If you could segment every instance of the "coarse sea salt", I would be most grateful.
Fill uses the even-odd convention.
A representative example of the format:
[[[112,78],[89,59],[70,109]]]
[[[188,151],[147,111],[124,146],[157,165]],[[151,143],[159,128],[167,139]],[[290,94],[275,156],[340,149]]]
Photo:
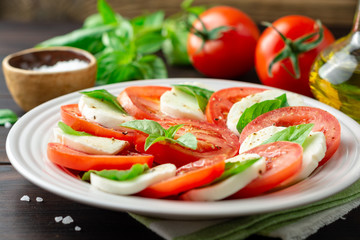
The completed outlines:
[[[61,216],[57,216],[56,215],[55,220],[57,223],[62,221],[63,219],[63,217]]]
[[[65,224],[69,224],[75,221],[70,217],[72,216],[66,216],[66,217],[62,219],[62,223]]]
[[[62,72],[67,71],[78,70],[84,68],[88,66],[88,63],[84,61],[77,59],[71,59],[73,60],[65,61],[59,61],[54,65],[50,66],[46,65],[42,65],[42,66],[31,69],[31,70],[35,71],[46,72]]]
[[[36,197],[36,201],[39,202],[43,202],[43,198],[40,197]]]
[[[75,231],[81,231],[81,227],[77,226],[75,226]]]
[[[25,196],[22,196],[20,200],[23,201],[31,202],[30,201],[30,197],[27,195],[23,195]]]

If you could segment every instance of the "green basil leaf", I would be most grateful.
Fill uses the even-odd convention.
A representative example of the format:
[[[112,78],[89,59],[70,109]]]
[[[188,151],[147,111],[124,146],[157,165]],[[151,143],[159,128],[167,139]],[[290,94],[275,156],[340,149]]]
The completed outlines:
[[[282,141],[286,141],[298,143],[298,144],[303,145],[303,144],[305,140],[308,136],[314,126],[315,125],[311,123],[309,124],[304,124],[293,126],[288,127],[285,129],[281,131],[276,133],[271,137],[262,143],[262,144],[273,143],[271,142]]]
[[[137,61],[133,63],[137,68],[142,77],[138,79],[160,79],[167,78],[167,70],[165,64],[161,58],[155,55],[146,55],[144,56],[143,56]]]
[[[105,25],[104,24],[102,17],[99,13],[97,13],[89,16],[85,19],[83,24],[83,28],[92,28],[97,27]]]
[[[16,122],[18,119],[17,115],[11,110],[9,109],[0,109],[0,125],[4,125],[8,122],[12,124]]]
[[[85,132],[77,131],[73,129],[69,126],[67,125],[63,122],[58,122],[58,127],[65,133],[70,135],[79,136],[93,136],[90,134]]]
[[[217,183],[226,179],[230,177],[240,173],[246,170],[247,169],[260,159],[261,158],[256,158],[254,159],[250,159],[245,161],[237,162],[226,162],[225,167],[225,169],[221,176],[215,179],[210,185],[213,184]]]
[[[160,50],[163,42],[164,41],[164,37],[159,33],[150,32],[150,33],[142,35],[142,36],[135,39],[135,44],[137,48],[138,53],[143,54],[151,54],[156,52]]]
[[[197,101],[198,105],[203,112],[205,111],[206,107],[207,104],[210,97],[214,92],[207,89],[206,89],[191,85],[184,85],[180,84],[178,85],[173,85],[176,89],[190,95],[195,97]]]
[[[241,133],[245,126],[257,117],[267,112],[280,108],[287,106],[288,106],[286,95],[287,94],[282,94],[281,96],[277,97],[273,100],[267,100],[257,103],[253,104],[253,105],[246,109],[240,117],[236,126],[239,133]]]
[[[165,130],[159,123],[152,120],[148,120],[144,119],[146,120],[135,120],[126,122],[120,125],[122,126],[138,130],[147,134],[157,136],[165,136]]]
[[[117,100],[117,98],[106,90],[104,89],[98,89],[100,90],[86,91],[79,92],[82,94],[86,95],[86,96],[94,98],[106,103],[114,107],[120,112],[124,114],[128,114],[127,113],[122,107]]]
[[[117,18],[115,13],[113,10],[105,0],[98,0],[97,7],[100,14],[102,18],[104,24],[116,24],[117,22]]]
[[[100,27],[88,28],[84,28],[73,31],[67,34],[55,37],[40,43],[35,46],[40,47],[63,46],[67,46],[74,47],[86,50],[94,54],[99,52],[103,50],[104,46],[101,41],[102,35],[106,32],[113,31],[117,26],[98,26]]]
[[[161,136],[154,134],[150,134],[146,139],[144,146],[144,150],[147,151],[150,147],[153,144],[157,142],[164,141],[167,139],[165,136]]]
[[[197,141],[196,137],[192,134],[191,133],[187,133],[183,135],[182,136],[175,140],[175,142],[182,146],[195,150],[197,149]]]
[[[147,14],[133,18],[130,22],[134,28],[136,35],[138,34],[142,34],[145,32],[147,32],[161,29],[164,19],[165,15],[163,11],[159,11],[149,14]]]
[[[86,181],[90,181],[90,173],[94,173],[100,176],[111,180],[120,181],[126,181],[134,179],[139,176],[145,173],[149,168],[147,164],[135,164],[128,170],[105,170],[99,171],[91,170],[84,173],[82,177],[82,180]]]
[[[175,135],[178,130],[184,126],[184,124],[181,124],[173,126],[169,127],[166,131],[165,129],[165,136],[169,138],[174,138]]]

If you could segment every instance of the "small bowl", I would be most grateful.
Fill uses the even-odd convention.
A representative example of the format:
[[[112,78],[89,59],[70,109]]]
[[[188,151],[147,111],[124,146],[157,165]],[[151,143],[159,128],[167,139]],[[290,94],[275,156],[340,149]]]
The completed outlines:
[[[65,94],[94,86],[96,79],[96,60],[94,56],[88,52],[80,49],[69,47],[50,47],[48,48],[35,48],[29,49],[12,54],[4,58],[2,64],[7,86],[14,100],[23,110],[27,111],[49,100]],[[58,62],[63,61],[68,62],[77,58],[82,63],[87,62],[86,67],[70,70],[65,68],[59,71],[55,71]],[[46,71],[53,70],[48,73],[38,68],[45,65]]]

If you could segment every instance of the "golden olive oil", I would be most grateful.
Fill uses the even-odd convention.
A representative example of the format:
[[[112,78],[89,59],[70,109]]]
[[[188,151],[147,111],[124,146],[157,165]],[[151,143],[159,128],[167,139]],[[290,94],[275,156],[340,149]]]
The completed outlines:
[[[313,94],[318,100],[335,108],[345,113],[360,123],[360,33],[356,32],[338,40],[332,45],[320,53],[314,63],[313,68],[310,74],[310,87]]]

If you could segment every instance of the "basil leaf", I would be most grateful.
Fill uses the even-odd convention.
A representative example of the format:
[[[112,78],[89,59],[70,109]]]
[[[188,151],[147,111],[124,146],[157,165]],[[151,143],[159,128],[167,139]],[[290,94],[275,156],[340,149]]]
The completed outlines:
[[[143,54],[151,54],[156,52],[160,50],[163,42],[164,41],[164,37],[161,34],[152,32],[151,33],[145,34],[140,37],[137,37],[135,40],[135,44],[137,48],[138,53]]]
[[[226,162],[225,165],[225,169],[221,176],[215,179],[210,185],[213,184],[217,183],[226,179],[230,177],[240,173],[244,171],[251,166],[261,158],[256,158],[254,159],[250,159],[245,161],[237,162]]]
[[[93,136],[90,134],[85,132],[77,131],[73,129],[69,126],[67,125],[63,122],[58,122],[58,127],[65,133],[70,135],[79,136]]]
[[[204,112],[206,108],[206,106],[210,97],[214,92],[207,89],[206,89],[191,85],[184,85],[181,84],[177,85],[173,85],[175,89],[183,92],[190,95],[195,97],[201,110]]]
[[[122,126],[138,130],[150,135],[165,136],[165,130],[159,123],[152,120],[132,120],[134,121],[129,121],[122,124],[120,125]]]
[[[147,151],[150,147],[153,144],[157,142],[164,141],[167,139],[165,136],[161,136],[154,134],[150,134],[146,139],[144,147],[144,150]]]
[[[165,136],[169,138],[174,138],[175,135],[178,130],[184,126],[184,124],[181,124],[173,126],[169,127],[166,131],[165,129]]]
[[[247,124],[257,117],[267,112],[280,108],[287,106],[288,106],[286,95],[287,94],[282,94],[281,96],[277,97],[273,100],[267,100],[257,103],[256,103],[249,107],[245,109],[245,110],[239,119],[236,128],[240,134]]]
[[[161,58],[155,55],[146,55],[142,57],[136,62],[134,64],[140,72],[142,77],[137,79],[160,79],[167,78],[168,74],[167,75],[167,70],[165,64]]]
[[[191,133],[187,133],[183,135],[182,136],[175,140],[178,144],[191,149],[196,150],[197,148],[197,141],[196,137],[192,134]]]
[[[273,143],[271,142],[282,141],[286,141],[298,143],[298,144],[303,145],[303,144],[305,140],[308,136],[314,126],[315,125],[311,123],[309,124],[304,124],[293,126],[288,127],[285,129],[281,131],[276,133],[271,137],[262,143],[262,144]]]
[[[100,14],[102,18],[104,24],[116,24],[117,22],[116,14],[115,13],[111,7],[108,4],[105,0],[98,0],[97,5],[98,11]]]
[[[86,96],[94,98],[106,103],[114,107],[122,113],[124,114],[128,114],[127,113],[122,107],[117,100],[117,98],[106,90],[104,89],[99,89],[101,90],[85,91],[79,93],[83,94],[86,95]]]
[[[84,173],[82,177],[82,180],[86,181],[90,181],[90,173],[94,173],[100,176],[111,180],[120,181],[126,181],[131,180],[145,173],[149,168],[147,164],[135,164],[128,170],[105,170],[99,171],[91,170]]]
[[[130,21],[135,31],[136,36],[137,35],[141,35],[145,33],[147,33],[151,31],[160,31],[164,20],[165,15],[163,11],[158,11],[153,13],[140,16],[134,18]]]
[[[16,122],[18,119],[17,115],[11,110],[9,109],[0,109],[0,125],[4,125],[8,122],[12,124]]]

